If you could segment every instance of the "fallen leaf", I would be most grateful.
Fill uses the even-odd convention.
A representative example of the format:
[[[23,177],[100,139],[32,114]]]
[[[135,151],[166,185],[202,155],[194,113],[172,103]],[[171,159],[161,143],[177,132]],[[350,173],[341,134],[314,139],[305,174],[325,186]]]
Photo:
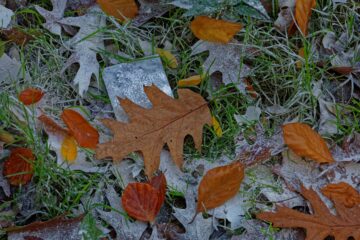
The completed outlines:
[[[246,77],[250,74],[250,68],[245,64],[240,64],[239,62],[244,56],[249,57],[256,55],[251,53],[251,49],[247,47],[240,46],[240,43],[234,40],[227,44],[212,43],[200,40],[192,46],[192,51],[191,55],[195,55],[203,52],[208,51],[209,55],[205,61],[202,66],[206,72],[207,71],[210,76],[219,71],[222,75],[222,80],[225,85],[234,84],[235,86],[241,93],[246,94],[246,88],[247,86],[244,81]]]
[[[320,163],[328,163],[335,162],[323,138],[317,133],[313,130],[307,125],[302,123],[290,123],[283,125],[283,134],[284,140],[288,147],[292,150],[298,155],[302,157],[306,157],[316,161]]]
[[[25,105],[30,105],[39,102],[44,95],[44,92],[39,89],[32,88],[28,88],[24,90],[19,94],[19,100]]]
[[[206,16],[198,16],[190,23],[190,28],[194,35],[199,39],[211,42],[220,43],[227,43],[233,38],[236,33],[242,29],[242,24],[229,22],[228,21],[220,20],[213,19]]]
[[[212,124],[215,132],[218,137],[222,137],[223,133],[222,129],[219,122],[218,121],[213,115],[212,117]]]
[[[350,208],[360,204],[360,195],[355,188],[354,188],[350,185],[344,182],[339,182],[341,183],[333,184],[329,184],[321,189],[321,192],[332,201],[336,201],[339,203],[343,204],[345,207]]]
[[[276,212],[263,212],[256,215],[257,218],[266,221],[272,222],[274,227],[298,228],[302,228],[306,229],[306,240],[322,240],[330,236],[334,237],[336,239],[345,239],[352,237],[355,239],[360,239],[360,205],[352,208],[347,208],[341,203],[334,199],[334,204],[337,214],[333,215],[316,193],[315,191],[301,187],[301,193],[311,204],[314,213],[312,215],[304,213],[285,207],[278,206]]]
[[[27,239],[40,239],[81,239],[82,233],[80,232],[81,222],[84,216],[82,215],[72,219],[67,219],[63,216],[55,218],[45,222],[35,222],[25,226],[16,227],[12,227],[7,229],[8,239]]]
[[[279,7],[280,11],[278,15],[278,17],[274,23],[274,26],[280,30],[281,31],[285,32],[293,23],[293,18],[295,6],[295,0],[280,0],[279,3]]]
[[[307,36],[308,32],[308,24],[311,16],[312,10],[312,8],[315,8],[316,4],[316,0],[296,0],[295,11],[295,19],[298,26],[300,30],[304,36]],[[296,31],[297,27],[294,22],[290,25],[288,30],[289,34],[293,34]]]
[[[6,81],[18,81],[23,79],[27,81],[31,80],[31,78],[27,71],[24,72],[23,69],[24,66],[18,61],[9,57],[5,52],[0,58],[0,76],[2,76],[2,79]]]
[[[61,145],[61,150],[62,158],[70,163],[72,163],[76,160],[77,156],[77,145],[75,139],[71,136],[66,136],[63,141]]]
[[[6,28],[10,25],[11,19],[14,14],[15,13],[11,10],[2,5],[0,5],[0,29],[2,28]]]
[[[155,51],[165,62],[169,67],[173,68],[177,68],[178,66],[178,62],[175,56],[170,52],[166,50],[158,48],[156,48]]]
[[[10,144],[14,142],[15,141],[15,137],[10,133],[4,130],[0,129],[0,142],[7,143],[5,144]]]
[[[205,100],[199,95],[187,89],[178,89],[179,99],[174,99],[164,93],[155,86],[151,86],[143,89],[152,103],[153,109],[146,109],[138,106],[127,99],[119,99],[120,103],[130,118],[130,123],[123,123],[108,119],[102,121],[106,126],[112,130],[115,136],[113,141],[99,145],[96,151],[96,158],[101,159],[107,157],[111,157],[115,160],[121,160],[130,153],[136,151],[141,151],[144,158],[145,171],[147,176],[150,178],[159,167],[161,150],[166,142],[171,152],[173,161],[181,168],[183,161],[183,142],[186,135],[190,134],[193,136],[196,148],[200,151],[202,142],[202,129],[204,124],[211,124],[211,117],[209,109]],[[120,150],[118,146],[122,146]]]
[[[229,165],[224,166],[215,168],[208,171],[202,179],[198,188],[198,195],[197,212],[203,212],[221,205],[236,195],[237,192],[239,191],[240,185],[244,177],[244,167],[240,162],[236,162]]]
[[[82,147],[88,148],[95,149],[99,141],[99,134],[97,130],[89,124],[87,120],[82,117],[82,115],[75,111],[70,109],[65,109],[62,114],[61,117],[69,129],[71,134],[76,140],[78,144]]]
[[[244,79],[244,82],[246,85],[245,89],[248,94],[253,98],[255,99],[259,96],[258,95],[254,88],[249,79]]]
[[[165,200],[166,194],[166,186],[167,184],[165,176],[163,173],[162,173],[157,176],[153,177],[150,181],[149,184],[159,191],[158,195],[159,199],[156,209],[160,209],[163,204]]]
[[[60,24],[78,27],[79,29],[78,33],[72,38],[65,43],[67,47],[72,50],[72,54],[65,64],[61,72],[64,73],[69,67],[75,63],[79,63],[80,66],[73,81],[78,87],[80,96],[82,96],[87,90],[89,86],[92,75],[94,75],[97,81],[99,78],[99,69],[100,67],[97,58],[97,50],[101,50],[105,49],[104,42],[99,30],[104,27],[106,21],[101,10],[98,6],[93,6],[88,9],[85,15],[77,17],[70,17],[64,18],[58,21]]]
[[[49,11],[39,6],[35,5],[35,8],[39,13],[41,15],[45,18],[46,22],[46,23],[43,24],[43,27],[47,29],[52,33],[57,35],[61,35],[61,25],[57,22],[63,18],[65,9],[66,8],[67,0],[51,0],[51,2],[53,7],[52,11]]]
[[[131,19],[137,16],[138,12],[138,8],[134,0],[97,0],[97,2],[103,11],[109,15],[110,15],[121,21],[123,21],[127,19]]]
[[[300,48],[298,52],[298,56],[302,58],[302,60],[305,56],[305,50],[303,46],[302,48]],[[296,65],[297,69],[301,69],[303,64],[301,60],[297,60],[299,61],[296,61]]]
[[[133,25],[137,27],[141,26],[142,25],[151,19],[155,17],[160,17],[173,8],[174,7],[168,4],[162,2],[164,1],[156,0],[139,0],[140,6],[139,12],[137,16],[133,19],[132,24]]]
[[[20,46],[25,45],[30,41],[34,39],[33,37],[22,30],[18,28],[13,28],[9,29],[4,29],[0,30],[1,35],[3,35],[6,40],[14,43]]]
[[[178,82],[178,86],[181,87],[196,86],[200,84],[203,78],[202,79],[201,75],[194,75],[196,76],[192,76],[188,78],[179,80]]]
[[[30,149],[26,148],[15,148],[11,150],[10,156],[6,160],[4,164],[3,175],[8,178],[10,184],[15,186],[24,185],[31,181],[33,174],[33,164],[35,157]]]
[[[121,199],[123,207],[128,214],[132,217],[136,219],[141,221],[145,221],[153,223],[157,214],[160,210],[159,205],[161,200],[159,196],[159,191],[149,183],[130,183],[125,189],[122,195]]]

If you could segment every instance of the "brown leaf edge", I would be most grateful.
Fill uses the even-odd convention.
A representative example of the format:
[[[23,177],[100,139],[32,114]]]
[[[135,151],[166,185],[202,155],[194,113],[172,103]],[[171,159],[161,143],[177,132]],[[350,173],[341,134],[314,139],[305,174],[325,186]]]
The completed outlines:
[[[306,229],[306,240],[322,240],[329,236],[332,236],[336,239],[347,239],[352,236],[356,240],[360,240],[360,205],[351,208],[347,208],[342,204],[335,200],[333,201],[337,214],[333,215],[314,190],[305,188],[304,186],[301,186],[301,193],[310,203],[314,213],[313,215],[307,214],[285,207],[277,206],[276,212],[262,212],[256,215],[255,217],[264,221],[272,222],[274,227],[289,228],[301,228]]]

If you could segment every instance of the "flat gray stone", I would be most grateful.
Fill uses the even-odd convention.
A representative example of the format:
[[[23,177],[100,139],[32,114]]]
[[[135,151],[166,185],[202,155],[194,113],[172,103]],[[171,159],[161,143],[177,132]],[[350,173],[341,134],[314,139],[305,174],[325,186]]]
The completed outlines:
[[[103,77],[114,112],[117,120],[127,122],[128,118],[125,112],[119,103],[117,97],[123,98],[127,98],[140,106],[147,108],[151,108],[152,106],[145,93],[143,87],[146,86],[156,85],[161,90],[169,96],[173,97],[172,91],[163,68],[162,62],[158,56],[154,56],[153,58],[127,63],[121,63],[104,69]]]

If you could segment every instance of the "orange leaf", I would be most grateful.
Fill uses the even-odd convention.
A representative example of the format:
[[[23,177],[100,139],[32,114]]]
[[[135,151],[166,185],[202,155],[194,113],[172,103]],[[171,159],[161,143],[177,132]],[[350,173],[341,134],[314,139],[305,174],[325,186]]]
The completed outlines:
[[[99,134],[97,130],[88,123],[86,119],[85,119],[77,112],[73,110],[69,109],[65,109],[62,114],[61,117],[69,129],[71,134],[72,135],[73,135],[77,142],[81,147],[85,147],[88,148],[95,149],[97,144],[98,144],[99,138]]]
[[[306,57],[305,56],[305,50],[303,46],[302,48],[300,48],[298,52],[298,56],[300,56],[302,58]],[[302,61],[298,60],[297,62],[296,60],[296,67],[297,69],[301,69],[302,67]]]
[[[179,87],[196,86],[200,84],[202,80],[202,77],[199,75],[194,75],[196,76],[192,76],[188,78],[179,80],[178,85]]]
[[[339,182],[341,183],[333,184],[329,184],[325,187],[321,189],[321,192],[327,197],[334,202],[335,201],[339,203],[341,203],[346,207],[351,208],[355,206],[360,204],[360,194],[350,185],[344,182]]]
[[[69,136],[65,137],[61,145],[61,152],[62,158],[70,163],[72,163],[76,160],[77,156],[77,145],[75,140],[72,136]]]
[[[244,83],[246,84],[245,90],[249,93],[252,98],[256,99],[258,95],[254,88],[249,79],[244,79]]]
[[[242,24],[229,22],[228,21],[220,20],[213,19],[206,16],[197,16],[191,23],[190,28],[194,35],[199,39],[211,42],[224,43],[228,43],[238,31],[242,29]]]
[[[203,178],[200,183],[198,190],[198,195],[197,212],[202,212],[210,209],[215,208],[223,204],[230,199],[235,196],[239,189],[242,181],[244,177],[244,167],[240,162],[236,162],[229,165],[214,168],[208,171]]]
[[[122,196],[122,204],[125,211],[132,217],[138,220],[142,221],[146,221],[153,222],[160,209],[158,206],[161,200],[159,197],[159,191],[154,187],[148,183],[130,183],[125,189]]]
[[[16,186],[27,184],[29,181],[30,183],[33,173],[33,166],[32,164],[35,158],[31,150],[26,148],[15,148],[11,150],[10,155],[5,162],[4,165],[3,175],[8,178],[10,184]]]
[[[25,45],[30,41],[34,39],[32,36],[26,33],[20,29],[16,28],[12,28],[10,29],[4,29],[0,31],[0,32],[4,37],[7,40],[16,44],[20,46]]]
[[[28,88],[24,90],[19,94],[19,100],[25,105],[30,105],[38,102],[39,101],[40,101],[44,94],[41,90],[33,88]]]
[[[38,118],[44,125],[46,132],[49,133],[63,137],[65,137],[69,135],[70,133],[65,129],[60,126],[53,120],[47,116],[43,114],[38,117]]]
[[[166,185],[167,185],[165,176],[162,172],[161,174],[152,178],[149,183],[150,183],[151,187],[152,186],[159,191],[158,194],[159,198],[158,205],[155,207],[159,210],[156,211],[159,211],[165,200],[166,190]]]
[[[296,0],[295,11],[295,18],[296,22],[299,27],[300,30],[303,34],[305,37],[308,33],[308,23],[310,19],[312,11],[312,8],[315,8],[316,4],[316,0]],[[296,30],[296,26],[294,22],[289,26],[288,31],[289,35],[293,34]]]
[[[316,161],[320,163],[327,163],[334,162],[334,160],[326,144],[326,143],[320,135],[311,129],[308,125],[300,123],[291,123],[283,126],[283,134],[284,140],[288,147],[292,150],[298,155],[302,157],[306,157]]]
[[[342,66],[344,67],[339,66],[337,67],[331,67],[329,70],[333,71],[342,75],[347,75],[353,72],[354,70],[354,68],[350,66]]]
[[[114,17],[119,20],[122,21],[126,20],[126,18],[130,18],[131,19],[138,15],[138,8],[134,0],[97,0],[97,2],[103,11],[109,15]]]

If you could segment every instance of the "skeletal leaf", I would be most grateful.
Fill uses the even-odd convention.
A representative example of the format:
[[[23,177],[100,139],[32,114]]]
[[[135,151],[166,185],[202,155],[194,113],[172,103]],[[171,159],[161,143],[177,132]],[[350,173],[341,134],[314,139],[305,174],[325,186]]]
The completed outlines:
[[[307,36],[308,32],[308,23],[309,23],[312,11],[312,8],[315,8],[316,4],[316,0],[296,0],[295,11],[295,19],[298,26],[300,30],[304,36]],[[291,34],[295,32],[297,28],[294,22],[289,27],[288,32]]]
[[[133,18],[138,14],[138,8],[134,0],[97,0],[97,2],[103,11],[109,15],[110,15],[121,21],[123,21],[128,18],[132,19]]]
[[[173,68],[177,68],[178,66],[178,62],[175,56],[170,52],[164,49],[156,48],[155,51],[165,62],[169,67]]]
[[[197,212],[202,212],[217,207],[221,205],[236,195],[237,192],[239,191],[240,185],[244,177],[244,169],[243,165],[239,161],[229,165],[214,168],[207,172],[201,181],[198,190],[198,195]]]
[[[144,158],[145,172],[150,178],[159,167],[161,150],[166,142],[168,144],[173,161],[181,168],[183,161],[182,153],[183,151],[183,142],[186,135],[190,134],[193,136],[196,148],[200,151],[202,140],[202,129],[204,124],[211,124],[211,117],[210,112],[204,99],[199,95],[187,89],[178,89],[179,99],[173,99],[154,86],[150,87],[144,87],[145,92],[153,105],[153,108],[149,109],[142,108],[126,99],[119,99],[120,103],[130,118],[130,123],[124,123],[113,120],[103,120],[104,124],[114,132],[114,140],[104,144],[100,144],[96,151],[96,158],[101,159],[107,157],[111,157],[115,160],[121,160],[130,153],[136,151],[141,151]],[[120,150],[118,146],[122,146]]]
[[[30,149],[26,148],[15,148],[11,150],[10,156],[6,160],[4,164],[3,175],[8,178],[9,183],[12,185],[17,186],[26,184],[31,181],[33,174],[33,164],[35,157]]]
[[[283,135],[285,143],[299,156],[306,157],[316,161],[320,163],[326,163],[335,162],[323,138],[317,133],[308,126],[308,125],[300,123],[291,123],[283,125]]]
[[[35,8],[45,19],[46,21],[47,22],[43,24],[43,27],[47,29],[52,33],[57,35],[61,35],[61,25],[57,22],[63,18],[65,9],[67,4],[67,0],[51,0],[51,2],[53,7],[52,11],[49,11],[41,7],[36,5]]]
[[[245,64],[240,64],[241,55],[242,56],[246,55],[248,57],[252,56],[251,50],[249,48],[240,46],[240,43],[234,40],[227,44],[214,43],[203,41],[199,41],[192,46],[192,51],[191,55],[195,55],[209,50],[209,55],[203,64],[203,68],[211,75],[218,71],[222,73],[222,80],[225,85],[233,83],[238,88],[240,92],[245,94],[247,86],[244,81],[246,77],[250,74],[250,68]]]
[[[88,123],[88,121],[77,112],[73,110],[69,109],[65,109],[62,114],[61,117],[69,129],[71,134],[76,140],[80,146],[93,149],[96,148],[97,145],[99,141],[99,134],[97,130]]]
[[[192,76],[188,78],[179,80],[178,85],[179,87],[196,86],[200,84],[202,80],[202,77],[199,75],[194,75],[196,76]]]
[[[77,34],[66,43],[67,47],[71,49],[73,53],[67,61],[62,71],[63,72],[74,63],[79,63],[80,67],[73,81],[75,85],[78,85],[80,97],[87,91],[92,75],[94,75],[97,81],[99,78],[99,64],[97,60],[96,51],[99,50],[104,49],[104,43],[102,38],[99,34],[98,30],[105,26],[105,18],[101,15],[102,11],[97,6],[93,6],[87,10],[86,14],[82,16],[64,18],[58,21],[61,24],[73,26],[80,28]]]
[[[36,103],[40,101],[44,94],[44,92],[39,89],[33,88],[28,88],[20,92],[19,96],[19,100],[25,105],[30,105]]]
[[[191,30],[197,38],[207,41],[211,42],[220,43],[228,43],[233,37],[237,32],[241,30],[242,26],[241,24],[229,22],[228,21],[220,20],[213,19],[205,16],[198,16],[192,21],[190,26]]]
[[[302,187],[301,193],[310,203],[313,209],[313,215],[303,213],[286,207],[282,207],[278,206],[276,212],[265,212],[257,214],[256,218],[266,221],[272,222],[274,227],[302,228],[306,229],[306,240],[322,240],[329,236],[331,236],[337,239],[346,239],[350,237],[356,239],[360,239],[360,205],[351,208],[347,208],[335,199],[334,200],[334,204],[337,214],[333,215],[316,193],[314,190]]]
[[[331,200],[342,204],[346,207],[351,208],[357,205],[360,205],[360,196],[359,192],[350,185],[344,182],[339,182],[341,183],[333,184],[329,184],[323,188],[321,190],[322,193]]]

